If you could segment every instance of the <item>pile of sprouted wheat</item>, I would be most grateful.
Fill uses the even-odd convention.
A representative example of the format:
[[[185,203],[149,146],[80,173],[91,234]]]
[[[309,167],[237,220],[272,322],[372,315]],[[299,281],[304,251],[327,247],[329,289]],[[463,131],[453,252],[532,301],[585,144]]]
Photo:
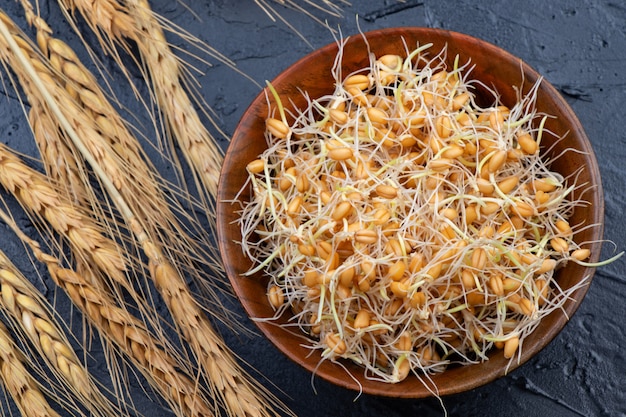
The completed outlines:
[[[240,214],[243,252],[255,263],[250,275],[263,270],[269,277],[268,298],[278,317],[286,313],[294,316],[287,326],[297,325],[310,336],[310,348],[320,350],[323,360],[349,359],[363,366],[366,377],[395,384],[411,374],[418,376],[444,370],[451,363],[469,364],[486,360],[491,349],[501,349],[504,356],[512,360],[520,355],[524,338],[533,331],[544,316],[561,307],[570,293],[587,282],[564,292],[554,280],[554,271],[568,261],[584,263],[591,251],[572,240],[578,226],[567,223],[574,207],[585,202],[571,199],[577,181],[551,171],[539,153],[546,117],[537,113],[535,103],[538,83],[511,107],[503,106],[493,91],[493,105],[481,108],[473,94],[480,82],[469,78],[470,64],[445,66],[445,50],[431,57],[427,44],[402,57],[397,55],[371,56],[370,65],[341,79],[335,67],[336,88],[333,94],[309,101],[308,107],[289,115],[270,84],[277,106],[266,122],[267,151],[247,165],[252,196]]]

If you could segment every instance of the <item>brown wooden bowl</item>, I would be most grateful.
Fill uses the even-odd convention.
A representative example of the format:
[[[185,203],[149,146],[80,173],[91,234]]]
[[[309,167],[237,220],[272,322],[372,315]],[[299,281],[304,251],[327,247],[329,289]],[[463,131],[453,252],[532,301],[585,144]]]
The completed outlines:
[[[261,93],[245,112],[233,136],[222,167],[218,196],[217,217],[219,246],[228,277],[247,314],[252,318],[268,318],[274,315],[266,296],[267,277],[260,274],[249,277],[242,276],[251,266],[237,242],[241,240],[240,228],[236,223],[238,205],[231,204],[247,179],[246,164],[265,151],[264,120],[269,115],[265,94]],[[378,56],[392,53],[403,55],[408,44],[411,49],[418,44],[433,43],[432,51],[437,51],[447,45],[450,68],[457,53],[462,64],[469,59],[475,66],[470,76],[499,91],[503,104],[511,106],[516,100],[515,86],[527,92],[540,75],[519,59],[493,45],[466,35],[444,30],[408,27],[378,30],[364,34],[371,50]],[[566,135],[566,139],[555,144],[551,151],[555,156],[569,146],[581,151],[569,153],[553,162],[552,169],[566,176],[581,167],[586,167],[578,180],[595,186],[582,197],[591,204],[576,208],[570,221],[574,224],[597,225],[586,228],[577,235],[580,242],[595,242],[587,245],[592,251],[591,262],[598,261],[603,231],[603,197],[599,170],[591,145],[573,111],[554,87],[544,80],[538,89],[537,110],[556,117],[547,120],[546,128],[560,136]],[[301,346],[304,336],[267,322],[255,322],[263,334],[281,351],[295,362],[324,379],[339,386],[375,395],[394,397],[417,398],[433,395],[416,377],[409,377],[396,385],[366,380],[362,369],[351,363],[344,363],[352,377],[341,367],[328,361],[320,362],[320,355]],[[283,103],[293,102],[297,108],[305,108],[305,101],[301,92],[306,91],[313,99],[334,91],[331,70],[338,51],[337,44],[331,44],[306,56],[285,70],[272,83],[280,95]],[[488,361],[474,365],[452,367],[431,377],[441,396],[466,391],[490,382],[506,374],[509,361],[498,351]],[[543,319],[534,332],[525,339],[520,361],[511,363],[508,373],[530,359],[551,341],[563,328],[585,296],[588,285],[575,291],[564,307],[564,311],[556,311]],[[367,47],[361,35],[349,37],[344,49],[343,74],[368,66]],[[558,283],[565,289],[572,287],[588,275],[590,280],[594,270],[571,263],[557,272]],[[545,137],[542,148],[550,148],[552,137]],[[245,201],[250,195],[243,193],[237,197]]]

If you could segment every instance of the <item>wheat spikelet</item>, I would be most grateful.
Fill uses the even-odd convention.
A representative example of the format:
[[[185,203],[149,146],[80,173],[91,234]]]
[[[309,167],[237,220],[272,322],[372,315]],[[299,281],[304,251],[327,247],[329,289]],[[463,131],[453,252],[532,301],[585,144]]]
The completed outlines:
[[[139,369],[147,380],[163,397],[177,416],[207,417],[215,415],[211,403],[198,385],[183,372],[186,368],[180,359],[171,355],[171,349],[167,348],[153,336],[142,321],[129,314],[127,310],[116,305],[115,301],[97,287],[90,284],[94,279],[77,274],[74,270],[61,267],[59,259],[42,251],[38,243],[26,236],[6,214],[1,214],[2,219],[31,250],[37,260],[45,264],[52,279],[58,287],[64,290],[73,303],[106,340],[114,345],[131,360],[134,365]]]
[[[112,39],[127,37],[134,38],[134,35],[128,35],[135,31],[132,19],[128,16],[124,7],[115,1],[85,0],[59,0],[59,4],[66,13],[69,23],[73,25],[75,13],[77,10],[81,12],[88,11],[88,16],[92,17],[86,21],[92,31],[98,38],[99,43],[104,49],[107,54],[113,55],[118,62],[120,62]],[[78,31],[75,25],[74,29]]]
[[[0,323],[0,376],[4,384],[5,389],[10,393],[22,415],[26,417],[59,417],[58,413],[52,409],[39,387],[36,381],[27,370],[24,362],[23,355],[16,346],[6,327]]]
[[[37,143],[43,159],[46,163],[46,171],[48,176],[55,179],[59,184],[63,184],[68,194],[75,203],[89,201],[89,190],[72,186],[73,184],[82,183],[80,170],[72,149],[66,146],[64,142],[55,139],[55,136],[59,134],[59,126],[53,119],[47,116],[45,110],[36,105],[31,107],[28,115],[29,119],[29,123],[33,131],[33,136],[37,139]]]
[[[46,359],[49,367],[70,392],[75,393],[84,406],[88,408],[93,415],[105,417],[116,415],[120,415],[122,411],[111,404],[99,390],[96,384],[76,355],[62,329],[54,319],[46,301],[28,280],[15,267],[4,252],[0,251],[0,290],[2,302],[0,307],[8,312],[14,322],[18,324],[30,341],[35,347],[41,357]],[[6,213],[0,211],[0,216],[5,217]]]

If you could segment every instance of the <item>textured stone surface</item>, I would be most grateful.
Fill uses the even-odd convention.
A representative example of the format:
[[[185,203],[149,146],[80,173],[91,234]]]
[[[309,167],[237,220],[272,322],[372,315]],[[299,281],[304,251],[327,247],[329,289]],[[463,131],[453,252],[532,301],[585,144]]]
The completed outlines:
[[[542,74],[562,92],[582,122],[600,161],[606,200],[605,237],[622,250],[626,247],[624,208],[626,197],[624,179],[626,172],[626,131],[622,125],[626,94],[626,6],[619,0],[529,0],[524,2],[465,0],[450,2],[430,0],[397,2],[390,0],[354,0],[352,5],[343,5],[343,17],[334,17],[315,11],[315,16],[347,35],[378,28],[398,26],[423,26],[444,28],[466,33],[494,43],[523,59]],[[506,377],[473,391],[436,400],[398,400],[358,395],[310,377],[308,373],[292,363],[262,338],[239,338],[224,330],[225,337],[238,354],[274,384],[276,393],[299,416],[442,416],[444,406],[450,416],[508,415],[512,416],[626,416],[626,359],[622,345],[626,344],[626,308],[623,300],[626,295],[625,261],[621,260],[599,270],[582,305],[561,334],[536,357]],[[156,11],[226,55],[251,79],[243,77],[215,59],[208,58],[213,67],[195,62],[202,72],[195,74],[203,97],[213,110],[217,124],[227,134],[231,134],[248,104],[260,91],[259,84],[274,77],[290,64],[315,48],[331,43],[336,35],[298,11],[287,9],[270,0],[265,0],[300,32],[302,37],[279,21],[273,21],[251,0],[182,1],[156,0],[152,4]],[[0,140],[27,153],[34,153],[31,135],[13,91],[9,88],[0,108]],[[42,12],[58,36],[80,49],[77,37],[66,24],[55,1],[42,5]],[[131,387],[137,408],[146,415],[167,416],[167,412],[152,401],[134,383]],[[2,249],[13,254],[19,266],[39,282],[36,273],[19,245],[9,236],[1,242]],[[131,111],[141,115],[141,111],[120,83],[114,86]],[[96,372],[107,372],[102,353],[95,348],[90,359]],[[23,18],[16,2],[8,2],[4,9],[23,25]],[[58,308],[71,316],[65,298],[57,297]],[[104,60],[105,66],[114,78],[120,76],[118,68]],[[613,256],[614,245],[606,243],[603,258]],[[52,298],[55,292],[38,283]],[[188,49],[182,40],[171,38],[174,42]],[[162,166],[164,176],[172,173],[171,169]],[[138,79],[140,73],[135,69],[130,74]],[[87,33],[86,39],[93,43],[94,37]]]

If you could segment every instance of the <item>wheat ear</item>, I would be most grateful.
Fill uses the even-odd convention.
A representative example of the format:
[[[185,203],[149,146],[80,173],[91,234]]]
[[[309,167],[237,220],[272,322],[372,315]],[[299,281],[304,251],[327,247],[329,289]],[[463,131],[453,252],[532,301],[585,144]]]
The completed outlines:
[[[204,236],[201,240],[205,242],[211,241],[205,229],[197,224],[182,207],[167,200],[159,188],[156,171],[142,150],[137,140],[130,132],[122,119],[100,89],[93,75],[87,71],[70,47],[60,40],[49,36],[51,31],[43,19],[35,15],[28,1],[22,0],[28,21],[37,29],[37,38],[40,48],[48,58],[53,68],[46,72],[44,68],[39,68],[38,72],[44,81],[55,76],[54,69],[60,74],[54,78],[56,84],[49,80],[46,87],[51,91],[56,91],[55,98],[67,97],[66,90],[72,98],[79,112],[70,114],[74,128],[86,134],[80,136],[92,155],[96,155],[108,178],[112,178],[114,183],[150,235],[158,240],[170,242],[168,249],[168,256],[175,256],[192,271],[192,276],[203,276],[203,272],[198,268],[190,267],[195,263],[201,263],[216,274],[222,274],[216,248],[210,245],[202,247],[189,237],[177,221],[171,207],[178,216],[185,215],[185,223],[191,227],[194,235]],[[208,286],[202,286],[212,297],[213,302],[218,299]],[[29,56],[31,62],[36,59],[27,48],[21,47]],[[30,101],[35,102],[42,99],[33,97]],[[44,117],[51,118],[51,114],[43,114]],[[23,80],[22,84],[27,84],[29,80]],[[32,96],[35,89],[30,88]],[[90,125],[91,121],[95,121],[95,125]],[[205,283],[212,280],[200,280]],[[66,146],[74,145],[69,142]]]
[[[178,142],[185,158],[195,173],[200,191],[208,192],[207,209],[209,216],[213,215],[212,199],[217,189],[217,182],[223,157],[223,153],[217,141],[202,123],[200,115],[182,82],[186,73],[181,67],[181,60],[173,54],[165,38],[160,22],[165,20],[157,18],[146,1],[133,1],[122,4],[114,0],[59,0],[60,4],[68,11],[68,15],[73,15],[74,10],[79,10],[92,30],[97,33],[104,51],[114,50],[117,44],[130,53],[129,40],[136,44],[147,70],[145,77],[151,80],[154,97],[167,124],[166,134],[173,141]],[[234,65],[216,52],[211,55],[231,66]],[[209,113],[204,113],[217,128],[217,123],[212,122]],[[121,60],[117,60],[121,67]]]
[[[13,321],[17,323],[23,333],[35,347],[40,356],[45,359],[47,364],[67,390],[76,394],[77,398],[96,416],[108,417],[121,414],[122,410],[114,406],[100,391],[88,371],[78,358],[64,332],[53,316],[47,302],[35,288],[17,269],[9,259],[4,252],[0,251],[0,290],[2,302],[0,307],[8,312]],[[6,223],[6,213],[0,211],[0,215]]]
[[[139,38],[133,39],[137,44],[142,57],[148,69],[158,104],[168,123],[171,130],[171,135],[178,143],[187,161],[195,171],[204,186],[214,197],[217,191],[217,183],[223,158],[223,154],[215,139],[203,124],[198,113],[181,82],[181,71],[179,61],[169,46],[161,26],[156,18],[147,1],[141,0],[131,0],[126,2],[130,15],[139,31]]]
[[[57,99],[50,94],[32,66],[17,45],[11,45],[10,38],[9,42],[13,51],[19,58],[21,64],[44,97],[49,108],[58,119],[62,127],[102,182],[111,199],[142,247],[149,260],[151,275],[184,337],[189,343],[200,365],[216,399],[221,398],[225,411],[234,416],[261,416],[278,415],[271,409],[270,402],[277,403],[266,388],[254,382],[240,366],[230,350],[214,329],[193,297],[184,279],[175,268],[162,254],[162,247],[153,241],[138,218],[120,193],[115,183],[108,177],[105,169],[84,144],[74,126],[67,118],[74,114],[66,112],[69,107],[59,108]]]
[[[59,417],[59,415],[50,405],[44,396],[34,377],[32,377],[25,366],[22,352],[16,346],[8,330],[4,325],[0,323],[0,375],[2,379],[6,390],[10,393],[22,415],[26,417],[40,417],[44,416],[55,417]]]
[[[215,415],[211,403],[198,385],[179,369],[184,369],[179,360],[168,353],[159,340],[153,337],[142,321],[129,314],[127,310],[117,306],[115,301],[97,287],[91,285],[92,279],[78,274],[73,270],[61,267],[59,259],[42,251],[38,243],[24,234],[6,213],[1,218],[31,250],[35,258],[46,265],[51,278],[59,288],[63,289],[74,304],[107,341],[111,343],[127,356],[147,380],[166,401],[177,416],[207,417]],[[6,162],[0,157],[0,163]]]
[[[221,399],[228,415],[239,417],[280,415],[270,408],[272,404],[287,411],[285,406],[270,394],[268,390],[254,380],[242,369],[233,353],[229,350],[205,316],[190,292],[181,276],[162,254],[158,246],[148,240],[143,240],[144,235],[136,222],[132,227],[142,244],[144,251],[149,260],[149,267],[156,286],[166,303],[178,327],[194,352],[197,360],[204,371],[214,395]]]

